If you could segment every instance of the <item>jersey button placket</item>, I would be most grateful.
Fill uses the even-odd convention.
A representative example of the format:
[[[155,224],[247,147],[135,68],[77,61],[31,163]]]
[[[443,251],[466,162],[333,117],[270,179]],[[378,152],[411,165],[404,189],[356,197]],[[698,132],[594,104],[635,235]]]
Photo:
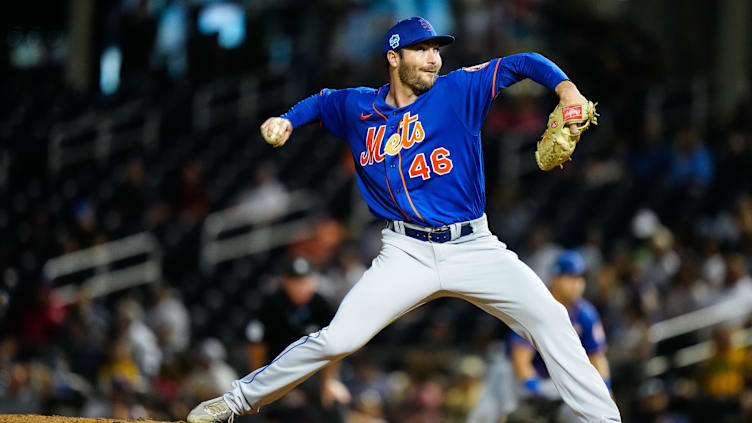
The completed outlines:
[[[402,192],[401,187],[401,178],[399,172],[397,168],[397,156],[386,156],[386,160],[388,161],[388,166],[386,170],[392,189],[395,194],[399,194]],[[397,199],[398,203],[400,201]]]
[[[398,158],[395,154],[394,156],[385,155],[385,160],[387,164],[385,171],[387,174],[391,189],[394,195],[394,199],[398,206],[403,210],[405,210],[402,200],[402,191],[401,178],[398,167]]]
[[[401,181],[401,177],[397,168],[397,164],[398,156],[392,156],[392,160],[390,164],[390,168],[395,170],[391,173],[395,175],[394,179],[397,186],[395,192],[397,194],[402,194],[401,183],[398,181]],[[397,127],[395,117],[396,113],[392,112],[392,119],[390,120],[391,128],[395,134],[396,130]],[[398,202],[400,201],[398,198]]]

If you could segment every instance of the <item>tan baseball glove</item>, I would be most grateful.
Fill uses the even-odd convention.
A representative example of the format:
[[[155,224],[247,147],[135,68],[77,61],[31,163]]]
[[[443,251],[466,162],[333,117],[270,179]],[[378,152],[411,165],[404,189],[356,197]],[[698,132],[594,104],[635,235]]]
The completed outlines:
[[[547,128],[538,144],[535,155],[538,166],[545,171],[551,170],[557,166],[563,167],[563,163],[569,160],[581,135],[591,124],[597,125],[596,103],[588,101],[587,103],[564,106],[559,104],[549,116]],[[580,132],[576,135],[571,135],[569,125],[576,124]]]

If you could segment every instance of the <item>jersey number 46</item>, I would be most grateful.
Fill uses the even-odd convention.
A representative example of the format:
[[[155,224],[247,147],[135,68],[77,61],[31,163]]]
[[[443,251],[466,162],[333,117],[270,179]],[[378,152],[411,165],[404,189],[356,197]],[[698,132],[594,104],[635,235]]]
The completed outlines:
[[[450,153],[445,147],[440,147],[435,149],[430,155],[430,160],[431,166],[429,167],[424,153],[420,153],[416,155],[411,164],[409,170],[409,176],[412,178],[420,177],[424,180],[431,179],[431,167],[436,175],[443,175],[451,172],[453,165],[452,160],[449,159]]]

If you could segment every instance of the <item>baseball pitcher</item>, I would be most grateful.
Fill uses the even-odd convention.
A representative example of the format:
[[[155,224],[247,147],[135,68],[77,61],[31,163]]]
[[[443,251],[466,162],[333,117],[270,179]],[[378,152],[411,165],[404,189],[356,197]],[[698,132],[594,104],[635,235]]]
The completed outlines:
[[[319,370],[359,349],[385,326],[428,301],[446,296],[464,299],[500,319],[533,344],[540,353],[561,396],[582,422],[620,422],[619,412],[599,374],[588,359],[564,307],[557,302],[537,275],[489,231],[485,215],[484,172],[480,132],[491,103],[505,88],[527,77],[555,91],[561,101],[551,117],[535,158],[542,169],[552,169],[568,159],[582,131],[595,121],[595,110],[554,63],[535,53],[513,55],[439,75],[442,64],[439,48],[454,41],[451,35],[438,35],[426,19],[415,17],[398,22],[384,35],[383,52],[389,67],[389,83],[377,88],[326,89],[298,103],[282,116],[268,119],[260,127],[264,140],[276,147],[284,146],[297,126],[319,120],[329,131],[348,142],[353,155],[360,192],[374,215],[388,222],[382,232],[382,249],[360,281],[347,293],[329,326],[293,342],[271,362],[234,382],[225,395],[199,404],[187,417],[189,423],[230,421],[239,415],[253,413],[281,396]]]

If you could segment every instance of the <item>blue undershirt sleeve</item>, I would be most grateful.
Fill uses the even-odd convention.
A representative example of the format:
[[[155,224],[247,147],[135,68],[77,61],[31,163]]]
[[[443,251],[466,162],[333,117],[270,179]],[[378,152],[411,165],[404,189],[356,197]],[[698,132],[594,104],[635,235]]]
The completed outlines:
[[[528,78],[552,90],[561,82],[569,79],[566,75],[555,63],[538,53],[521,53],[502,58],[499,66],[500,74],[496,82],[498,90],[506,88],[523,79]]]
[[[280,117],[290,120],[293,126],[293,129],[310,122],[320,117],[321,103],[323,99],[323,96],[319,94],[315,94],[298,102],[296,104]]]
[[[319,119],[323,126],[335,135],[341,138],[345,138],[346,132],[346,122],[343,111],[347,109],[346,105],[348,90],[344,90],[322,89],[319,93],[304,99],[296,104],[281,117],[290,120],[294,129],[300,126]]]
[[[491,103],[499,94],[504,89],[528,77],[552,90],[561,82],[569,79],[558,66],[548,59],[537,53],[522,53],[501,58],[493,59],[487,62],[473,66],[462,68],[447,75],[447,79],[453,84],[454,93],[453,103],[460,119],[464,122],[467,128],[474,133],[479,133],[489,110]]]

